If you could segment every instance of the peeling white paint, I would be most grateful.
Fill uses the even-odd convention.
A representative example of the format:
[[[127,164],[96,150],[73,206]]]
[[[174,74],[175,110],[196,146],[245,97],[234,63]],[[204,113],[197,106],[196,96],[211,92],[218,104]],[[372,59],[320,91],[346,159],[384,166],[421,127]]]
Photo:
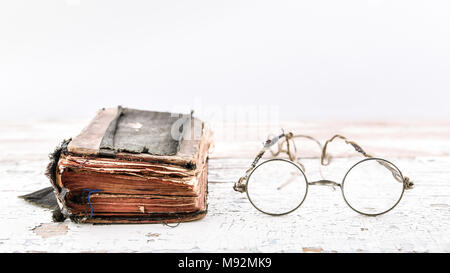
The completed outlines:
[[[250,138],[248,142],[234,142],[224,141],[216,134],[216,152],[210,156],[208,214],[203,220],[181,224],[174,229],[161,224],[137,225],[102,225],[76,224],[69,221],[54,224],[51,219],[51,211],[34,206],[16,197],[49,185],[44,173],[48,154],[60,140],[77,132],[85,122],[34,122],[12,123],[0,122],[0,203],[0,252],[135,252],[198,252],[205,251],[228,252],[265,251],[274,252],[450,252],[450,174],[447,169],[450,164],[450,149],[448,143],[448,130],[437,125],[427,140],[420,134],[414,136],[414,126],[409,127],[403,143],[399,144],[396,150],[375,149],[370,145],[383,146],[366,135],[370,132],[377,136],[377,129],[368,125],[373,130],[364,129],[354,140],[370,146],[370,152],[393,161],[404,173],[412,178],[416,184],[415,189],[407,192],[397,208],[387,214],[377,217],[367,217],[359,215],[346,206],[339,191],[324,187],[311,187],[304,204],[296,211],[283,217],[273,217],[259,213],[251,206],[245,195],[232,191],[232,185],[251,163],[254,150],[258,150],[262,141]],[[328,167],[322,168],[325,177],[340,180],[356,158],[347,159],[338,158]],[[321,129],[304,129],[323,140],[323,135],[330,136],[336,126],[345,132],[345,125],[334,124],[333,128],[318,124],[312,127]],[[390,128],[383,129],[383,142],[396,141],[403,131],[398,125],[383,125]],[[318,159],[304,159],[308,174],[312,179],[320,177],[318,170]],[[240,147],[239,159],[233,152]],[[443,147],[438,151],[427,147]],[[358,130],[352,126],[353,133]],[[401,156],[395,156],[398,150]]]

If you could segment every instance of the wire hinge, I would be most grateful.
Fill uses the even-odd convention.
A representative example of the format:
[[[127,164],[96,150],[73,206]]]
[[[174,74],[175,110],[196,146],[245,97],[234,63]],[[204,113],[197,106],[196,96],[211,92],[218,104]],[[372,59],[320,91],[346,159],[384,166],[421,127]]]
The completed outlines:
[[[247,179],[247,177],[245,176],[243,177],[241,177],[238,182],[234,184],[233,189],[238,192],[242,193],[246,192],[246,183],[244,183]]]

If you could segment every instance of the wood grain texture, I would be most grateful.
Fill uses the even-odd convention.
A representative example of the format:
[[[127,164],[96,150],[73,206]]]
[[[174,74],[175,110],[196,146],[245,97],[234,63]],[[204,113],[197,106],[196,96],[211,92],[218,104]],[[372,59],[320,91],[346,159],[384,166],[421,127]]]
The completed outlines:
[[[180,224],[176,229],[159,224],[137,225],[99,225],[51,222],[50,210],[34,206],[16,197],[50,185],[44,174],[48,153],[64,138],[76,135],[90,120],[59,121],[40,121],[0,122],[0,198],[2,205],[0,212],[0,252],[163,252],[174,251],[189,252],[212,251],[225,252],[229,251],[314,252],[450,252],[450,141],[450,121],[378,122],[312,122],[284,123],[280,125],[229,124],[214,128],[215,134],[215,146],[209,161],[209,177],[208,214],[202,220]],[[359,215],[346,206],[339,191],[326,187],[312,187],[303,206],[291,214],[280,217],[273,217],[261,214],[252,207],[245,195],[232,191],[232,185],[250,164],[255,153],[259,150],[267,132],[277,133],[277,129],[282,126],[298,133],[309,134],[323,141],[337,132],[356,141],[370,153],[390,160],[415,181],[416,188],[406,192],[399,206],[387,214],[379,217],[367,217]],[[352,149],[341,143],[333,143],[329,151],[337,156],[333,164],[321,169],[325,177],[340,181],[348,168],[359,159]],[[300,143],[299,153],[303,158],[310,179],[319,178],[318,150],[313,144]],[[354,155],[349,160],[341,155]]]

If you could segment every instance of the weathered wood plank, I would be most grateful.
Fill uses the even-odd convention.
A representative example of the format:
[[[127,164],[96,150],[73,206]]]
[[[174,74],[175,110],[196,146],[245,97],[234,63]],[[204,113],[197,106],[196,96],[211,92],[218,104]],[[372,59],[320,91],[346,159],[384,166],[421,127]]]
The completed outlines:
[[[236,129],[237,135],[231,137],[216,133],[216,146],[209,162],[209,213],[202,221],[181,224],[176,229],[157,224],[149,225],[105,225],[75,224],[68,221],[61,223],[51,223],[51,211],[28,204],[17,196],[49,185],[44,173],[47,162],[47,155],[62,138],[76,135],[88,121],[0,122],[0,199],[3,207],[0,213],[0,251],[5,252],[64,252],[117,252],[218,251],[341,252],[368,251],[395,252],[450,252],[450,174],[447,170],[450,165],[450,122],[434,122],[356,123],[307,122],[295,127],[294,131],[313,135],[323,140],[335,133],[343,134],[355,140],[372,153],[389,159],[416,182],[416,188],[406,192],[399,206],[389,213],[378,217],[367,217],[359,215],[346,206],[339,191],[326,187],[312,187],[303,206],[291,214],[281,217],[273,217],[261,214],[252,207],[244,195],[232,191],[232,185],[248,166],[262,141],[259,136]],[[352,151],[352,159],[336,158],[333,164],[321,169],[327,178],[341,180],[349,166],[358,159]],[[304,159],[308,175],[313,179],[319,177],[317,158]],[[303,154],[307,157],[318,157],[314,145],[305,145]],[[333,154],[347,153],[345,144],[335,144]]]

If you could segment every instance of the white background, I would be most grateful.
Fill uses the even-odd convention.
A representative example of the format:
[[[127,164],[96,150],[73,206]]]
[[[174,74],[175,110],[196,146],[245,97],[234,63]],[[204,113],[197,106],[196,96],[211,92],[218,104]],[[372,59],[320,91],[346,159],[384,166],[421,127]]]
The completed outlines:
[[[157,110],[172,110],[175,105],[190,108],[199,100],[203,106],[256,105],[278,106],[281,118],[318,119],[377,119],[400,118],[440,119],[450,117],[449,97],[450,83],[450,1],[393,1],[373,0],[337,1],[333,0],[295,1],[171,1],[54,0],[36,1],[12,0],[0,2],[0,119],[17,119],[29,117],[44,119],[90,117],[101,107],[118,105]]]

